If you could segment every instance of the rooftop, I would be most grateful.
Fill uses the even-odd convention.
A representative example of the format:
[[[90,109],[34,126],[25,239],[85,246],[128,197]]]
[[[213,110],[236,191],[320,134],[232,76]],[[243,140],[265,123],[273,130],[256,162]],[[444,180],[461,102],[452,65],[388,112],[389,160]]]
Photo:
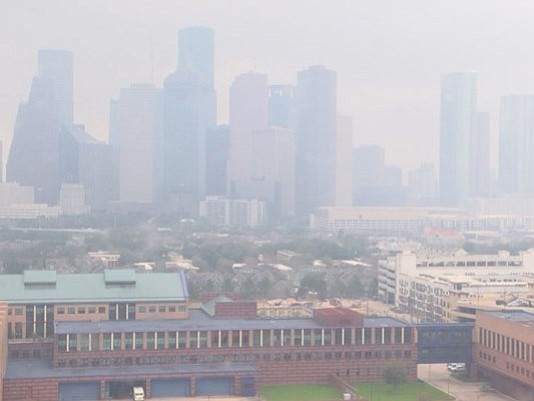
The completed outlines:
[[[503,319],[515,321],[520,322],[534,322],[534,314],[520,310],[509,310],[505,311],[492,311],[484,312],[490,315]]]
[[[106,270],[100,273],[76,274],[61,274],[54,271],[27,271],[23,274],[13,275],[0,275],[0,292],[2,300],[11,303],[56,303],[97,302],[156,301],[174,301],[185,300],[188,296],[185,278],[182,273],[138,273],[133,270],[121,269],[123,270]]]
[[[68,321],[55,323],[55,334],[62,334],[72,333],[81,334],[86,334],[98,332],[114,332],[151,331],[224,330],[240,329],[245,330],[278,329],[302,329],[325,328],[311,318],[275,319],[240,319],[236,318],[228,319],[216,319],[212,318],[200,310],[190,310],[190,315],[188,319],[176,320],[141,320],[119,321],[86,321],[82,322]],[[388,317],[364,317],[364,327],[408,327],[407,323]]]

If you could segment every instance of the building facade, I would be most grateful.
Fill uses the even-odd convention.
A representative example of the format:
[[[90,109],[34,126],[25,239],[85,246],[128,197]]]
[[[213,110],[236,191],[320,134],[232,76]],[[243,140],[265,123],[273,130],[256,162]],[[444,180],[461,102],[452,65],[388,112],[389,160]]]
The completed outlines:
[[[442,76],[441,87],[440,142],[440,201],[442,206],[459,206],[470,194],[472,187],[472,168],[473,144],[476,133],[477,103],[477,72],[456,72]]]
[[[258,318],[256,303],[232,300],[222,296],[207,301],[198,309],[190,309],[184,276],[178,273],[137,273],[127,270],[108,270],[100,274],[64,275],[49,271],[34,271],[0,277],[0,285],[10,290],[1,292],[7,303],[8,356],[4,360],[3,401],[28,400],[51,401],[66,399],[116,399],[126,396],[133,386],[142,386],[149,397],[168,396],[255,395],[257,387],[267,384],[283,383],[326,382],[332,376],[349,381],[382,381],[382,369],[390,362],[397,361],[407,367],[408,379],[415,380],[417,352],[415,328],[392,318],[366,317],[357,312],[345,309],[317,309],[311,318],[273,320]]]
[[[7,181],[16,182],[26,186],[32,186],[40,189],[38,202],[53,205],[57,203],[59,192],[59,141],[60,131],[63,124],[72,124],[73,106],[73,60],[71,52],[60,50],[40,50],[38,54],[38,72],[32,82],[28,101],[20,105],[17,116],[12,143],[10,149],[6,169]]]
[[[479,378],[489,382],[492,387],[519,400],[530,400],[534,395],[534,314],[516,310],[517,311],[498,311],[477,313],[474,331],[474,357]]]

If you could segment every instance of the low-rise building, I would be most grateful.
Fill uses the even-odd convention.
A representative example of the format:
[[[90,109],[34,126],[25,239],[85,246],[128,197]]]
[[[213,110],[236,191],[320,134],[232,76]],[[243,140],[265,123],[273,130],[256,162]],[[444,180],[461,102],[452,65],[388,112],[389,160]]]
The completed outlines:
[[[148,397],[219,395],[255,395],[257,386],[279,383],[325,382],[333,375],[349,381],[382,380],[382,371],[389,361],[397,361],[407,368],[408,379],[415,379],[417,354],[415,327],[389,317],[366,317],[356,311],[340,308],[314,310],[311,317],[275,319],[271,317],[258,317],[256,302],[245,302],[220,296],[205,302],[200,309],[190,309],[184,274],[177,273],[140,273],[130,270],[107,270],[97,274],[58,274],[52,271],[32,271],[19,275],[0,275],[0,294],[7,303],[7,317],[8,355],[3,383],[3,401],[77,399],[115,399],[126,396],[133,387],[143,387]]]
[[[479,378],[489,382],[491,386],[519,400],[531,400],[534,394],[534,314],[518,310],[508,311],[478,312],[476,316],[476,322],[474,332],[474,358]]]

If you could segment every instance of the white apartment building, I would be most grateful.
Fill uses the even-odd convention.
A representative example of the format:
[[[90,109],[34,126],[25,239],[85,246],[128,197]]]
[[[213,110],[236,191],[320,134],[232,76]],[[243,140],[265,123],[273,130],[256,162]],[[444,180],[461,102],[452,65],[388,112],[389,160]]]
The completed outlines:
[[[227,226],[244,226],[253,227],[266,224],[267,220],[267,205],[265,201],[254,199],[230,199],[225,197],[211,196],[200,202],[200,207],[199,212],[200,216],[205,217],[212,223],[216,225]]]
[[[514,256],[504,250],[494,255],[481,255],[467,254],[463,249],[450,254],[429,257],[419,256],[410,251],[404,251],[379,262],[378,280],[379,293],[384,300],[425,321],[439,321],[450,318],[450,298],[465,299],[486,297],[490,295],[511,296],[521,296],[529,293],[529,288],[534,282],[534,250],[529,250]]]

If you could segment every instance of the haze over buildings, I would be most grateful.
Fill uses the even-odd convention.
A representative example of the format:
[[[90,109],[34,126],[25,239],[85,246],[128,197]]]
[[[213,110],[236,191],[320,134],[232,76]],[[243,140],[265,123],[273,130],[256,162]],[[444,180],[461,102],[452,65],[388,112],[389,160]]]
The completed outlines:
[[[418,149],[419,160],[426,160],[408,173],[389,160],[397,157],[377,140],[353,149],[353,143],[364,137],[360,118],[351,118],[340,110],[346,95],[347,77],[324,65],[328,60],[293,69],[293,79],[272,82],[271,74],[244,67],[233,79],[229,90],[216,92],[218,57],[228,49],[215,44],[218,36],[211,27],[196,25],[177,29],[174,34],[174,62],[161,85],[147,83],[153,78],[126,83],[109,106],[108,143],[98,141],[77,120],[73,125],[73,53],[65,50],[41,50],[38,55],[38,67],[27,102],[20,106],[7,165],[7,180],[34,187],[37,201],[57,205],[61,184],[81,184],[85,203],[97,210],[125,206],[160,212],[176,212],[185,217],[198,217],[201,201],[211,194],[226,199],[264,202],[268,222],[295,217],[304,223],[317,208],[364,206],[382,207],[429,206],[439,205],[464,209],[475,197],[503,195],[530,195],[534,190],[530,190],[532,156],[529,126],[534,111],[529,109],[530,95],[504,96],[501,101],[499,155],[499,186],[495,185],[491,172],[492,128],[490,112],[479,111],[479,89],[489,85],[476,71],[451,71],[441,75],[441,94],[433,99],[440,102],[440,120],[439,166],[433,167],[431,152],[421,144],[405,140],[406,146]],[[223,118],[216,110],[220,98],[229,99],[229,125],[217,125]],[[439,87],[439,74],[435,74],[434,85]]]

